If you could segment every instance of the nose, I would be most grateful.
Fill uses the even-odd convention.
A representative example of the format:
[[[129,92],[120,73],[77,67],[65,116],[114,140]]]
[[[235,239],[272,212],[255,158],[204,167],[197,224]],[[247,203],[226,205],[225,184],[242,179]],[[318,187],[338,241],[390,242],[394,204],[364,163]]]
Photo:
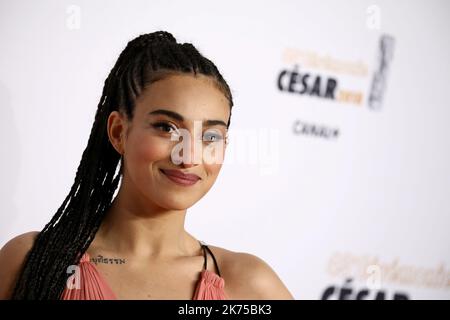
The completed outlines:
[[[195,167],[197,164],[185,162],[182,162],[181,165],[183,168],[188,168]]]
[[[181,159],[181,167],[187,168],[194,167],[198,165],[202,162],[202,146],[203,148],[202,141],[200,133],[200,137],[195,137],[194,133],[189,132],[189,134],[183,135],[182,140],[182,148],[180,153]],[[188,152],[189,154],[185,156],[185,152]]]

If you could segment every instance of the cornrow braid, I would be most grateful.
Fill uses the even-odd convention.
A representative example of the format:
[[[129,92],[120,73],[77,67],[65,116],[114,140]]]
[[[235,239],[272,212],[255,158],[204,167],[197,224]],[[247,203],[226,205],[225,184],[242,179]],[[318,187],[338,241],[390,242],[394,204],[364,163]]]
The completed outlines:
[[[26,257],[13,292],[12,299],[60,299],[69,276],[66,269],[70,266],[79,264],[82,254],[88,249],[112,203],[113,197],[123,174],[123,163],[120,155],[110,143],[107,133],[107,119],[112,111],[124,112],[130,120],[133,116],[136,100],[146,86],[172,74],[201,74],[212,78],[215,84],[223,93],[229,101],[230,109],[229,127],[233,103],[231,91],[214,63],[205,57],[190,43],[178,43],[172,34],[164,30],[141,35],[130,41],[121,53],[105,81],[93,124],[87,144],[76,172],[74,182],[68,194],[54,215],[38,235]]]

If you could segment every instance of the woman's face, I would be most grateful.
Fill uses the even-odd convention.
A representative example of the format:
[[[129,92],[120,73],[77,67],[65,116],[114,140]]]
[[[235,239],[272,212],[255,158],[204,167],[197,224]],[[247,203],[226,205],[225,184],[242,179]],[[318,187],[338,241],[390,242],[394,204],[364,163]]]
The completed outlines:
[[[226,147],[227,123],[230,113],[229,102],[221,91],[214,86],[210,78],[204,76],[180,75],[171,75],[148,86],[136,101],[134,116],[131,122],[117,112],[112,112],[108,120],[108,134],[116,149],[124,155],[124,184],[155,204],[163,208],[181,210],[190,207],[204,196],[211,188],[220,172]],[[179,184],[171,180],[160,170],[172,170],[172,168],[201,177],[196,183],[188,186]]]

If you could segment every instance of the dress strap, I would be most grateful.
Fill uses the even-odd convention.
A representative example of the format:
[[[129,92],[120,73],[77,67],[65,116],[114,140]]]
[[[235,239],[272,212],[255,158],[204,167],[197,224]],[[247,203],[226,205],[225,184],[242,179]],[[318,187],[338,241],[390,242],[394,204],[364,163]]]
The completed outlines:
[[[209,252],[213,259],[213,261],[217,270],[219,277],[221,277],[219,267],[214,255],[210,249],[203,241],[199,241],[203,251],[204,261],[204,269],[207,270],[207,251]]]

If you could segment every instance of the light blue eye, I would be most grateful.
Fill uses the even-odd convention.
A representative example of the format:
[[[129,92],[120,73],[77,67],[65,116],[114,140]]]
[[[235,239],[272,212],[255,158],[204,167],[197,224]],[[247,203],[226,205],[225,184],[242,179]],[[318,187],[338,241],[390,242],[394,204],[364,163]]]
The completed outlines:
[[[214,134],[208,133],[210,134],[205,134],[205,139],[204,137],[205,141],[210,142],[215,142],[223,139],[223,137],[219,134]]]

